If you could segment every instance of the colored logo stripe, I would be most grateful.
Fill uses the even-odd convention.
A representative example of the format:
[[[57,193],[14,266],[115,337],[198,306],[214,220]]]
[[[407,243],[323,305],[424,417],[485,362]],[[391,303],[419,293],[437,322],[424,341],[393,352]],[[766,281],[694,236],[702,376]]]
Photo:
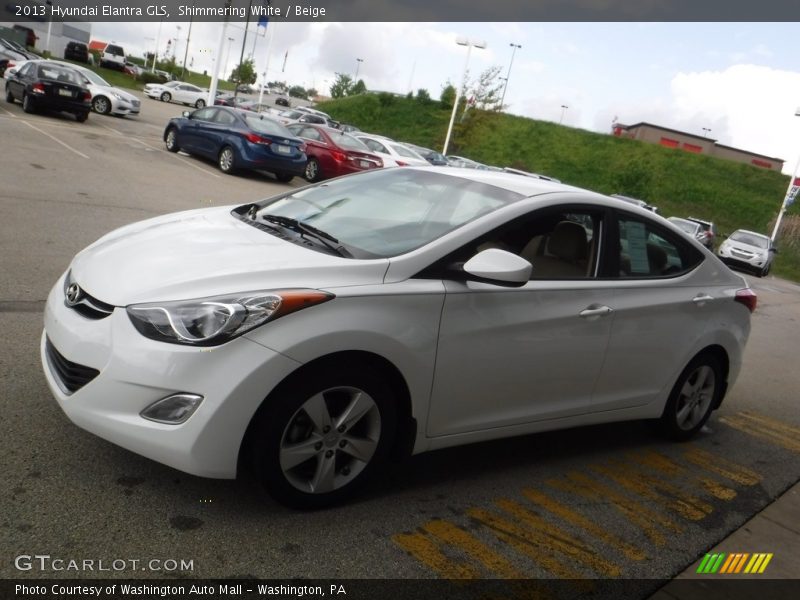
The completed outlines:
[[[764,572],[773,555],[772,553],[757,553],[753,554],[745,553],[716,553],[714,554],[706,554],[698,567],[696,572],[702,574],[737,574],[741,573],[752,574],[760,574]]]

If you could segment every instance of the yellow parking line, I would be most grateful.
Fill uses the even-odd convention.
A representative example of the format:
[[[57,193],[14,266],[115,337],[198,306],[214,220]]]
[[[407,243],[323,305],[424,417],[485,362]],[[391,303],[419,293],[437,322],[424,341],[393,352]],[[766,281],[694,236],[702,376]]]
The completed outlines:
[[[567,522],[586,531],[607,545],[621,551],[628,559],[639,561],[645,560],[647,557],[643,551],[609,532],[577,511],[571,509],[540,491],[529,488],[525,488],[522,493],[527,499]]]
[[[666,545],[666,538],[657,525],[661,526],[675,533],[683,532],[683,528],[671,519],[661,512],[651,510],[642,503],[627,497],[608,486],[580,472],[569,472],[566,480],[548,480],[546,485],[595,501],[600,497],[609,502],[630,522],[640,528],[655,545],[662,546]]]
[[[760,423],[741,414],[724,416],[719,419],[721,422],[747,434],[764,440],[794,452],[800,452],[800,439],[791,437],[787,434],[782,433]]]
[[[622,463],[610,463],[606,465],[592,465],[592,469],[597,472],[608,477],[623,487],[641,496],[658,503],[676,512],[683,517],[689,520],[696,521],[704,518],[714,510],[712,505],[683,491],[678,488],[659,479],[648,475],[641,471],[633,469]]]
[[[608,577],[620,577],[621,569],[615,564],[604,558],[593,548],[581,540],[572,536],[566,531],[559,527],[548,522],[538,515],[533,513],[517,502],[505,499],[500,499],[495,502],[499,507],[516,518],[520,522],[532,528],[544,541],[549,548],[554,549],[570,557],[577,563],[589,568],[599,574]]]
[[[498,538],[526,556],[557,577],[564,579],[573,579],[577,580],[586,578],[581,573],[553,558],[548,542],[548,538],[528,528],[519,526],[513,522],[499,517],[487,510],[475,508],[467,511],[468,515],[493,531]]]
[[[479,571],[472,565],[452,560],[444,555],[436,542],[430,540],[424,533],[396,534],[392,538],[395,543],[421,562],[447,579],[476,579],[481,576]]]
[[[778,432],[786,434],[795,439],[800,439],[800,427],[796,427],[757,413],[753,413],[748,411],[742,411],[739,415],[758,422]]]
[[[433,535],[443,542],[460,548],[471,557],[476,559],[491,572],[503,578],[512,579],[524,579],[526,576],[515,568],[507,559],[484,544],[465,530],[449,522],[442,520],[435,520],[427,523],[422,527],[425,531]]]
[[[663,455],[653,451],[647,451],[640,454],[628,454],[629,459],[646,468],[663,472],[672,477],[681,477],[689,475],[686,468]],[[718,499],[726,500],[731,500],[737,496],[736,491],[720,483],[702,476],[693,475],[692,478],[700,482],[707,492]]]
[[[695,447],[689,447],[683,451],[684,458],[688,461],[707,470],[722,476],[741,485],[750,486],[758,484],[762,479],[760,475],[746,467],[732,462],[722,457]]]

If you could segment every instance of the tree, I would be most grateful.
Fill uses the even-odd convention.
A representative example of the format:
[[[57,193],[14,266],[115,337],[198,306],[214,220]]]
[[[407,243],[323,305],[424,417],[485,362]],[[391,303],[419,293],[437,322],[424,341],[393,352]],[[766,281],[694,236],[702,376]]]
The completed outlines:
[[[431,99],[430,95],[427,89],[421,88],[417,91],[416,98],[417,100],[423,103],[428,103]]]
[[[310,89],[306,90],[307,94],[307,98],[312,99],[319,95],[319,91],[314,88],[308,88]]]
[[[302,86],[296,85],[289,88],[288,92],[289,96],[297,98],[302,98],[304,99],[308,97],[308,92]]]
[[[336,73],[336,77],[334,82],[331,86],[330,92],[332,98],[341,98],[349,94],[353,86],[353,80],[348,74]]]
[[[367,89],[363,79],[359,79],[351,88],[347,95],[357,95],[366,93]]]
[[[499,107],[503,87],[503,83],[499,76],[503,67],[495,66],[486,69],[479,76],[477,81],[473,82],[469,91],[469,95],[472,99],[472,103],[475,107],[486,110],[492,110]]]
[[[452,108],[454,102],[456,97],[456,88],[448,81],[446,85],[444,86],[440,95],[440,101],[443,107],[448,108]]]
[[[243,84],[254,84],[257,77],[255,70],[254,61],[253,59],[246,59],[232,71],[230,81]]]

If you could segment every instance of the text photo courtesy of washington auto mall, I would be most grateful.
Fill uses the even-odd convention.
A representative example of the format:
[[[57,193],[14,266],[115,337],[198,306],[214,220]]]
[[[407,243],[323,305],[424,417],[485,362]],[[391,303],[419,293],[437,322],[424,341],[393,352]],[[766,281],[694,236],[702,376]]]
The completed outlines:
[[[493,2],[324,0],[16,0],[0,3],[0,394],[0,599],[215,598],[710,600],[800,597],[800,371],[794,366],[800,345],[800,78],[799,8],[778,0],[716,2],[711,0],[497,0]]]

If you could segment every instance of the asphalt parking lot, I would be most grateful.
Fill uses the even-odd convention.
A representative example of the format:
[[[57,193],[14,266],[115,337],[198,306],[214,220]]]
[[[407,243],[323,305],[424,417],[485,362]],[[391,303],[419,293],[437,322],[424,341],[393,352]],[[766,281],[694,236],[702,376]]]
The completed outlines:
[[[663,442],[643,423],[629,423],[529,436],[422,455],[393,465],[350,505],[313,513],[294,512],[279,506],[249,482],[207,480],[189,476],[124,451],[73,426],[51,398],[41,373],[38,352],[44,298],[75,253],[112,228],[176,210],[244,203],[302,185],[300,180],[280,185],[269,175],[222,175],[211,162],[165,151],[161,137],[166,120],[185,109],[144,98],[141,117],[121,119],[93,115],[82,125],[69,116],[24,114],[19,105],[0,104],[0,137],[3,141],[0,183],[0,324],[5,329],[0,349],[0,395],[5,403],[0,435],[2,522],[0,577],[287,577],[334,578],[526,577],[663,579],[675,575],[800,478],[800,419],[796,407],[800,373],[791,366],[800,336],[800,286],[774,278],[751,279],[760,302],[740,379],[703,434],[687,445]],[[192,561],[192,569],[178,572],[138,567],[100,573],[18,570],[14,558],[40,553],[65,559]]]

